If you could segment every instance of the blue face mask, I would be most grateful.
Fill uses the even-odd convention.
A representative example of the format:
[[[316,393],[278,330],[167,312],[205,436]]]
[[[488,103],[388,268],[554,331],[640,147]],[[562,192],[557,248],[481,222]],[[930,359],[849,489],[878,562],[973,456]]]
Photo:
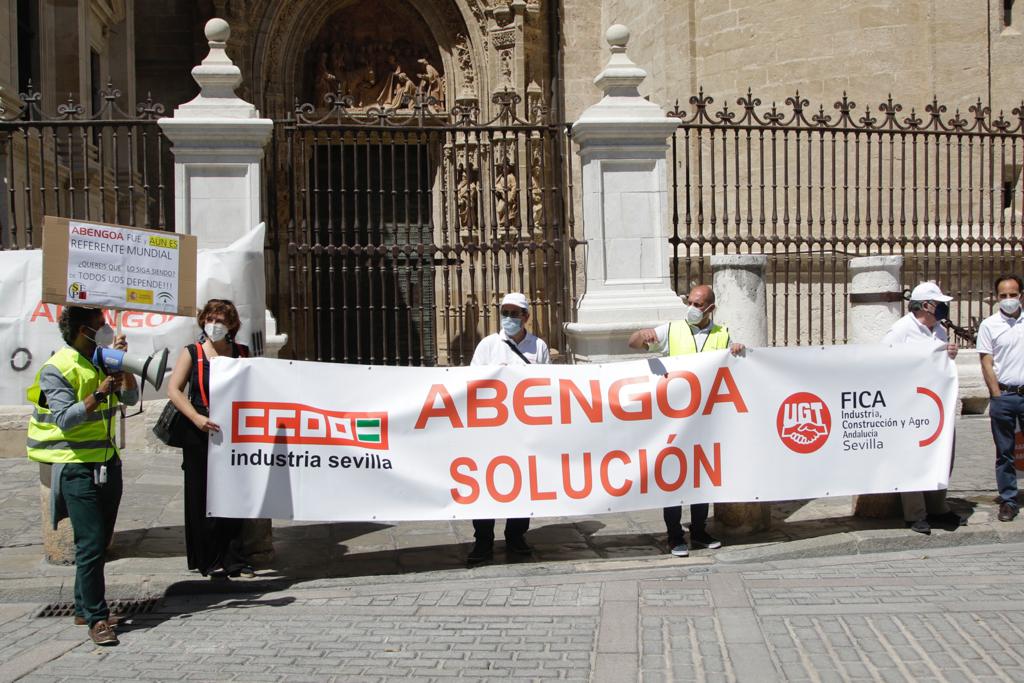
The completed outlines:
[[[522,329],[522,320],[519,318],[510,318],[502,316],[501,319],[501,324],[503,329],[508,336],[516,336]]]

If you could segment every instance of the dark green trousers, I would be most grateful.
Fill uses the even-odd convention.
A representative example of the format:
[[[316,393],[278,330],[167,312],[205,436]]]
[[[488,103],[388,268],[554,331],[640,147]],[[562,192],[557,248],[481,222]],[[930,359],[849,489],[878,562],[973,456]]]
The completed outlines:
[[[90,626],[109,617],[109,608],[105,598],[105,551],[112,537],[123,486],[121,461],[115,457],[107,462],[107,482],[101,485],[95,484],[94,471],[99,465],[71,463],[64,466],[61,475],[61,492],[67,507],[73,531],[75,546],[76,576],[74,589],[76,614],[84,617]]]

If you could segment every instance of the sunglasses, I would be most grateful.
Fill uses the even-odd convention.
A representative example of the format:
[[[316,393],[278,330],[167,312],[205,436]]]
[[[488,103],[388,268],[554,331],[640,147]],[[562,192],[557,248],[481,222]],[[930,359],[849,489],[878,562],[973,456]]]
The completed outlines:
[[[501,310],[500,313],[501,317],[514,319],[524,317],[524,312],[520,310],[516,309],[517,310]]]

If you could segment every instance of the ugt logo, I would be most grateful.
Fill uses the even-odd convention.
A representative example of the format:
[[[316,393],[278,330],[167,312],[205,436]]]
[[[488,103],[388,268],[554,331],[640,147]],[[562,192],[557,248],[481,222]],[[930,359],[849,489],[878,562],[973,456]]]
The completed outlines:
[[[823,400],[816,395],[808,392],[800,392],[791,395],[781,404],[777,416],[777,431],[784,445],[796,452],[805,454],[815,452],[827,441],[831,428],[831,417],[828,409]]]

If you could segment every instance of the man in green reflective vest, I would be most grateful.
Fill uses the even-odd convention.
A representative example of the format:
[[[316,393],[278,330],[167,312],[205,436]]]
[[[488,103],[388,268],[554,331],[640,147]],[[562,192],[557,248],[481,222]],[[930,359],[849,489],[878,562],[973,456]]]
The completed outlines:
[[[687,300],[686,319],[664,324],[656,328],[640,329],[631,335],[628,343],[631,348],[639,350],[657,351],[663,355],[673,356],[729,349],[735,355],[743,354],[745,347],[739,343],[732,343],[726,327],[714,323],[712,318],[715,307],[715,297],[711,287],[707,285],[696,285],[690,290]],[[672,555],[679,557],[688,557],[690,547],[717,549],[722,543],[707,532],[706,524],[709,512],[709,503],[691,505],[690,544],[686,543],[681,523],[682,510],[681,506],[664,507],[663,514],[668,536],[668,546]]]
[[[76,577],[74,590],[76,623],[89,626],[89,636],[97,645],[117,645],[118,641],[105,595],[104,565],[106,549],[112,537],[122,491],[122,472],[119,454],[114,442],[115,410],[118,403],[133,404],[139,399],[134,375],[127,373],[107,374],[91,362],[97,346],[111,346],[124,350],[128,347],[123,336],[115,338],[102,310],[67,306],[60,315],[59,328],[67,346],[59,350],[44,363],[27,393],[28,401],[36,407],[30,419],[27,436],[27,453],[30,460],[51,464],[51,510],[54,527],[64,513],[70,518],[75,542]]]

